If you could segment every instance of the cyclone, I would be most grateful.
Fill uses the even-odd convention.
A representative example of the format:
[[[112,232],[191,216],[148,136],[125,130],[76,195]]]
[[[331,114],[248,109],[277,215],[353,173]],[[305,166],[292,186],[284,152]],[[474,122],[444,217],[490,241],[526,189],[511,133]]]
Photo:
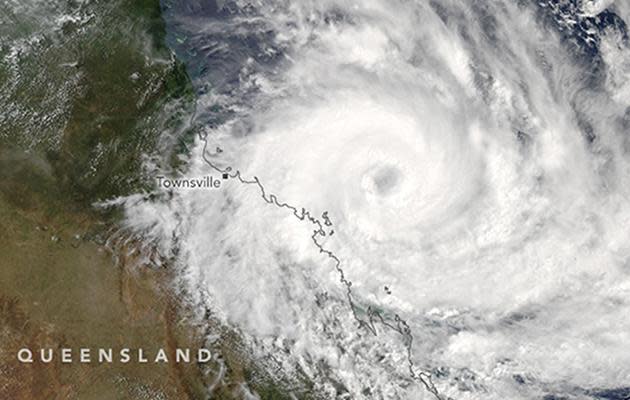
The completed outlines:
[[[221,65],[221,55],[231,51],[222,68],[196,77],[200,92],[195,120],[199,135],[184,174],[230,173],[222,192],[183,191],[160,201],[134,196],[124,200],[128,224],[159,244],[167,254],[176,236],[181,275],[192,292],[207,293],[203,300],[250,339],[255,354],[276,354],[285,370],[301,369],[329,397],[373,398],[534,399],[616,399],[630,392],[630,321],[630,230],[629,94],[630,62],[625,24],[630,16],[624,2],[568,2],[564,8],[553,2],[428,2],[368,0],[363,2],[333,1],[228,2],[204,18],[195,8],[174,15],[175,26],[185,26],[201,55],[189,62]],[[234,79],[218,79],[237,58]],[[415,375],[429,376],[437,391],[428,390]],[[376,315],[373,331],[357,323]]]

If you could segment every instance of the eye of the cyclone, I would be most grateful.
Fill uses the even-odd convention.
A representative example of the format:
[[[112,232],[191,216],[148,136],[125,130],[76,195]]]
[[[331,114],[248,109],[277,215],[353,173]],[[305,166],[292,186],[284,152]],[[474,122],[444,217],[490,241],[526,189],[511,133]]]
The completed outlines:
[[[378,166],[368,169],[363,175],[361,185],[363,189],[367,194],[381,197],[385,197],[393,193],[399,186],[403,178],[401,171],[394,166],[385,165],[387,166]]]

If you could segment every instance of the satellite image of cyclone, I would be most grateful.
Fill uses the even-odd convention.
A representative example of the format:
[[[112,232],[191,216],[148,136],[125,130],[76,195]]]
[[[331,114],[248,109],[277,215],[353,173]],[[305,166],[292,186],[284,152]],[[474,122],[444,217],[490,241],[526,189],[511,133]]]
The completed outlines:
[[[66,3],[59,12],[75,7],[74,26],[75,54],[109,52],[101,61],[65,61],[64,95],[47,106],[23,93],[20,57],[35,43],[3,22],[0,116],[2,168],[13,168],[19,158],[48,171],[55,186],[66,185],[93,220],[81,236],[38,230],[48,241],[73,251],[105,248],[119,269],[99,266],[114,278],[85,277],[92,288],[126,305],[108,319],[131,321],[89,340],[89,346],[112,347],[107,337],[144,337],[144,332],[180,332],[214,354],[211,364],[163,373],[186,389],[160,389],[156,371],[132,379],[113,364],[106,367],[118,387],[118,398],[175,399],[630,400],[630,4],[629,0],[164,0],[130,18],[127,2],[84,1]],[[20,365],[0,369],[0,394],[23,393]],[[30,12],[39,27],[50,18],[40,2],[10,2],[4,15]],[[29,304],[23,291],[10,298],[11,288],[28,279],[6,272],[4,310],[13,310],[12,297]],[[144,296],[170,299],[165,312],[153,315]],[[2,193],[29,197],[34,188],[3,184]],[[89,397],[80,390],[48,398],[101,398],[95,385]],[[9,328],[13,317],[0,317],[17,350],[25,346]],[[161,281],[159,294],[129,286]],[[54,33],[44,33],[37,46],[55,46]],[[9,232],[0,239],[8,250],[18,238]],[[38,60],[32,77],[54,68]],[[83,103],[86,117],[77,118],[73,98]],[[47,302],[63,294],[51,288],[40,301]],[[39,215],[40,202],[19,215]],[[3,181],[32,175],[6,172]],[[105,76],[97,75],[113,57],[117,57]],[[25,305],[24,318],[40,318]],[[3,373],[13,380],[2,389]],[[122,395],[120,385],[136,385]],[[22,208],[7,199],[5,207]],[[58,209],[71,210],[64,199]]]

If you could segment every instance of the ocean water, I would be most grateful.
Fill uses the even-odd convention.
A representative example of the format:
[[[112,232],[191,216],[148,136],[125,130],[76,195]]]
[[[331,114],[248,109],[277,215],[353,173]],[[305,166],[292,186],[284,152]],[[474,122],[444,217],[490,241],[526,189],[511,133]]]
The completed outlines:
[[[256,357],[284,376],[306,375],[323,398],[388,399],[625,399],[630,393],[630,69],[627,28],[630,6],[624,1],[432,1],[338,0],[185,2],[172,0],[163,2],[171,49],[185,62],[197,93],[196,113],[190,119],[198,136],[181,177],[228,174],[220,190],[185,190],[140,194],[115,201],[126,209],[126,223],[174,259],[185,287],[229,325],[240,331]]]

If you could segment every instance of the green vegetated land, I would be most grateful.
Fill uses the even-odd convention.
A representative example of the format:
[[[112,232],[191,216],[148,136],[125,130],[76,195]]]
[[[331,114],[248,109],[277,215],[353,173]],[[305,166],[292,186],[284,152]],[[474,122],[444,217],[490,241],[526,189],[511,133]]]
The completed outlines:
[[[0,142],[6,159],[13,168],[2,168],[3,175],[32,177],[36,175],[41,178],[36,183],[31,179],[12,179],[18,182],[34,182],[30,189],[66,202],[70,200],[80,206],[129,192],[141,184],[140,165],[142,154],[154,148],[160,132],[169,129],[176,130],[177,115],[167,117],[157,112],[165,103],[190,100],[192,95],[184,68],[174,60],[163,44],[164,28],[157,1],[96,1],[83,3],[62,2],[51,12],[58,20],[53,27],[47,27],[49,16],[31,15],[4,10],[5,18],[16,33],[2,41],[2,51],[5,56],[0,65],[0,82],[2,113],[0,120]]]
[[[142,156],[158,150],[160,133],[181,135],[181,116],[192,101],[192,92],[184,69],[163,45],[164,29],[158,1],[121,0],[117,1],[12,1],[0,3],[0,255],[0,399],[157,399],[204,398],[206,380],[197,364],[61,364],[58,358],[51,363],[20,364],[15,357],[19,348],[141,348],[149,350],[202,346],[202,338],[168,285],[171,278],[167,269],[138,268],[139,260],[128,257],[114,256],[102,246],[114,228],[116,216],[96,211],[92,203],[139,190],[149,181],[141,169]],[[175,111],[170,115],[159,112],[167,106]]]

